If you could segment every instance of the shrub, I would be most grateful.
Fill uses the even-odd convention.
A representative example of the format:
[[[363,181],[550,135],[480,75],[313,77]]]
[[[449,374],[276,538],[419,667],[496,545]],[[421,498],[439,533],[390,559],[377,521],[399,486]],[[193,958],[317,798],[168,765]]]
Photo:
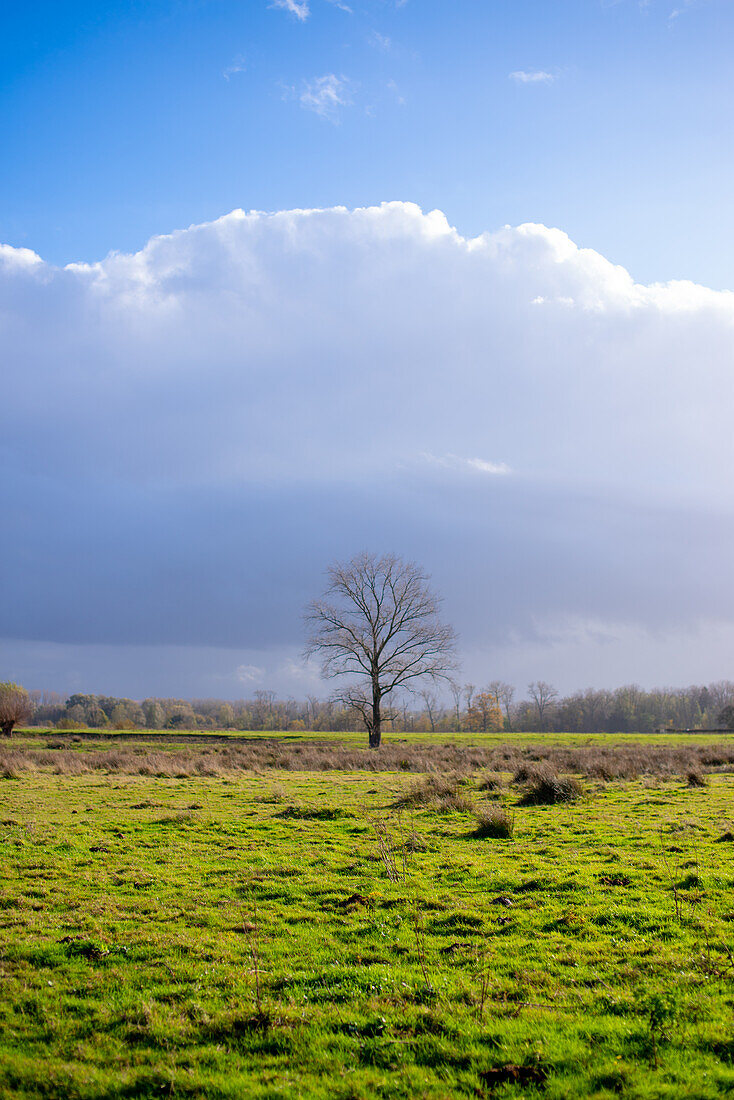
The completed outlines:
[[[571,776],[560,776],[551,768],[546,766],[535,770],[530,773],[524,784],[524,793],[520,805],[548,805],[572,802],[582,796],[584,790],[578,780]]]
[[[701,772],[697,770],[689,770],[686,777],[688,786],[694,788],[702,788],[707,786],[707,780]]]
[[[514,833],[515,821],[514,814],[509,814],[505,807],[497,805],[488,805],[480,808],[475,813],[477,825],[472,835],[477,838],[482,839],[489,838],[508,839],[512,837]]]

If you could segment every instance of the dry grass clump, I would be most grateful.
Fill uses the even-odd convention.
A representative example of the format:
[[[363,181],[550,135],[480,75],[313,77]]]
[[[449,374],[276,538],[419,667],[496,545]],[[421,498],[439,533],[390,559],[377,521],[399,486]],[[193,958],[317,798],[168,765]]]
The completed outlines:
[[[514,833],[515,823],[515,816],[504,807],[496,804],[489,804],[481,807],[475,811],[477,825],[471,836],[480,839],[492,838],[499,839],[511,839]]]
[[[687,785],[692,788],[702,788],[708,786],[708,781],[701,771],[696,769],[693,769],[688,771],[686,778]]]
[[[30,771],[35,770],[35,766],[26,753],[20,751],[8,749],[0,749],[0,778],[12,780],[20,778],[21,774]]]
[[[402,808],[420,808],[429,809],[435,812],[450,812],[454,811],[465,812],[472,810],[473,804],[471,797],[463,787],[463,777],[455,775],[444,775],[432,773],[414,784],[396,801],[395,806]]]
[[[477,790],[488,792],[500,792],[504,787],[504,781],[502,776],[495,772],[484,772],[479,777],[476,784]]]
[[[28,770],[24,766],[25,762],[16,758],[15,754],[7,753],[3,753],[0,757],[0,778],[10,780],[19,779],[23,771]]]
[[[520,801],[520,805],[550,805],[575,801],[583,795],[583,789],[579,781],[572,776],[560,776],[555,770],[548,766],[541,766],[528,772],[526,768],[520,769],[515,778],[522,772],[522,779],[518,780],[523,786],[523,794]]]

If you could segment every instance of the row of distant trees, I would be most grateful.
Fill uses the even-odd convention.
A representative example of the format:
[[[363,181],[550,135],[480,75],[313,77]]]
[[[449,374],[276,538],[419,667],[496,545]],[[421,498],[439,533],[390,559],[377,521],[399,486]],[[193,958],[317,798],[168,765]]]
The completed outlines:
[[[726,681],[680,688],[645,690],[633,684],[613,690],[590,689],[563,696],[549,683],[536,680],[520,698],[512,684],[495,680],[485,686],[452,684],[444,697],[430,690],[387,703],[384,725],[387,732],[511,731],[650,732],[663,727],[688,728],[713,728],[734,725],[734,682]],[[140,702],[131,699],[78,693],[66,698],[54,692],[29,692],[34,709],[30,722],[36,726],[83,727],[115,729],[209,729],[275,731],[343,731],[361,728],[361,717],[351,708],[336,701],[309,696],[304,700],[278,699],[273,691],[261,690],[246,700],[193,699],[150,698]]]

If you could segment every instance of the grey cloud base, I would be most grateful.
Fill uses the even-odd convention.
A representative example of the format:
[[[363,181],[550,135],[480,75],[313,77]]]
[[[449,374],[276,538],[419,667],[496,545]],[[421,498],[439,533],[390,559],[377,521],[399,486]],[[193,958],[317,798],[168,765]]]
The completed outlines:
[[[724,676],[710,633],[696,624],[734,622],[734,592],[730,578],[734,295],[683,283],[643,288],[596,253],[578,249],[560,232],[529,225],[466,241],[441,216],[396,203],[370,209],[231,216],[152,241],[136,256],[112,256],[98,265],[53,269],[27,251],[0,248],[0,351],[4,380],[2,508],[10,523],[0,554],[6,662],[29,645],[207,647],[294,655],[300,646],[302,604],[318,592],[326,562],[366,547],[414,556],[432,572],[472,665],[484,653],[553,662],[554,628],[586,623],[585,644],[599,651],[599,683],[613,682],[619,665],[603,623],[638,638],[641,679],[670,680],[643,638],[691,634],[690,662]],[[190,666],[190,695],[217,693]],[[298,676],[283,657],[278,674],[299,690]],[[128,691],[123,660],[115,690]],[[151,679],[143,694],[164,691]],[[527,677],[548,675],[537,663]],[[578,686],[572,667],[564,683]]]

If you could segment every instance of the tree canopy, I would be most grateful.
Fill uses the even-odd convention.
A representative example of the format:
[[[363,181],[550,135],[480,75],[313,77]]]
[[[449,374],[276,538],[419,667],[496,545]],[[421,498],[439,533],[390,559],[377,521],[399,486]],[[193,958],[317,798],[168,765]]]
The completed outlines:
[[[328,570],[329,583],[323,597],[307,607],[306,618],[310,632],[305,653],[320,657],[322,674],[327,678],[346,677],[348,682],[338,693],[339,698],[359,713],[368,733],[370,748],[380,747],[384,705],[397,691],[413,690],[418,681],[447,679],[456,666],[455,651],[456,636],[452,628],[440,621],[440,599],[430,588],[428,575],[417,565],[391,554],[381,555],[361,553],[346,562],[333,564]]]
[[[13,682],[0,682],[0,733],[5,736],[11,736],[14,728],[17,724],[25,722],[30,718],[33,711],[33,706],[28,693],[24,687]]]

